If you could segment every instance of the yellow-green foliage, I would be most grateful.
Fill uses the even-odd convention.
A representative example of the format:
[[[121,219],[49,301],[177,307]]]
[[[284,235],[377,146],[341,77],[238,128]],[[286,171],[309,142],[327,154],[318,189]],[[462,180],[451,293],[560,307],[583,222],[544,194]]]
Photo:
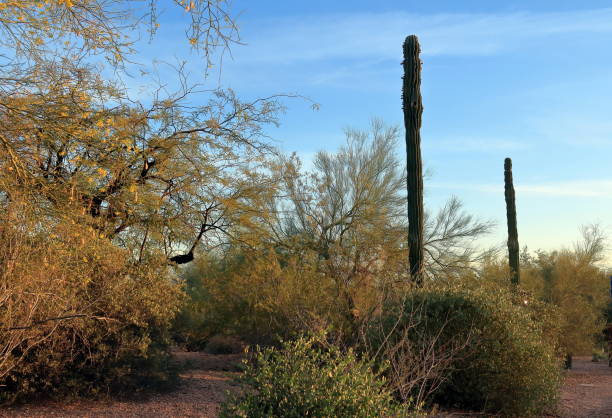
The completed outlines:
[[[177,72],[177,91],[153,87],[144,101],[138,101],[124,88],[127,75],[123,67],[137,51],[132,48],[145,21],[152,37],[158,25],[155,0],[142,7],[126,0],[0,0],[0,46],[3,51],[3,76],[0,81],[0,332],[0,400],[9,400],[36,392],[73,393],[108,391],[133,383],[137,377],[152,381],[166,357],[166,332],[180,304],[182,292],[168,262],[187,263],[202,246],[214,247],[225,242],[225,237],[247,227],[256,232],[253,223],[267,216],[260,206],[267,195],[275,194],[274,183],[259,168],[271,153],[262,125],[275,122],[282,105],[275,97],[242,102],[232,90],[212,90],[207,104],[196,106],[187,96],[197,91],[180,68]],[[188,21],[185,40],[208,64],[236,38],[237,30],[225,0],[199,1],[172,0],[169,7],[180,7]]]
[[[553,407],[556,402],[560,380],[560,368],[555,346],[555,337],[545,324],[555,324],[555,312],[525,295],[515,294],[504,286],[471,290],[457,284],[452,287],[417,290],[408,294],[400,309],[390,307],[382,317],[383,327],[374,326],[370,343],[374,348],[382,346],[381,353],[387,352],[383,345],[393,346],[398,338],[407,338],[413,347],[420,347],[426,350],[414,350],[415,355],[444,358],[450,356],[450,360],[445,365],[442,378],[435,376],[441,383],[430,400],[445,405],[523,416],[539,413]],[[422,384],[429,384],[428,380],[424,379]]]
[[[590,355],[596,338],[602,331],[605,325],[604,311],[609,300],[609,282],[604,272],[596,266],[592,259],[577,251],[564,250],[557,252],[545,253],[541,252],[534,260],[524,266],[522,272],[522,281],[523,287],[530,290],[541,299],[559,307],[562,317],[560,342],[565,351],[577,355]]]
[[[249,387],[242,396],[230,398],[223,407],[221,417],[282,417],[286,418],[311,417],[381,417],[400,416],[400,407],[395,404],[384,380],[373,372],[369,363],[359,360],[352,351],[344,352],[332,345],[322,349],[315,338],[300,338],[293,342],[285,342],[280,350],[270,348],[257,352],[253,363],[246,363],[246,369],[241,381]]]
[[[7,208],[0,225],[0,364],[0,401],[11,401],[36,393],[54,395],[110,392],[137,384],[159,383],[170,378],[167,368],[167,329],[178,308],[182,295],[179,284],[169,278],[167,267],[153,259],[145,265],[132,265],[126,251],[115,246],[88,227],[69,222],[46,223],[14,208]]]
[[[72,51],[72,58],[79,57],[84,51],[89,55],[103,55],[107,61],[115,66],[121,66],[135,52],[132,48],[142,29],[148,29],[152,37],[159,26],[157,10],[160,2],[164,7],[175,7],[180,9],[190,23],[185,29],[186,38],[184,42],[206,57],[206,64],[212,66],[211,56],[217,47],[226,48],[237,38],[237,28],[226,8],[226,0],[173,0],[166,2],[150,1],[144,9],[135,5],[129,0],[2,0],[0,4],[0,44],[3,49],[14,50],[14,56],[5,53],[5,59],[28,57],[33,58],[20,63],[23,67],[30,61],[36,61]]]
[[[219,259],[210,257],[199,262],[185,274],[189,301],[175,322],[175,335],[191,348],[202,348],[210,337],[217,334],[234,334],[251,343],[271,343],[279,336],[287,337],[322,320],[321,326],[325,326],[340,314],[334,305],[333,290],[330,280],[316,270],[317,264],[312,255],[304,254],[303,258],[281,256],[272,250],[261,249],[255,252],[247,251],[234,251]]]

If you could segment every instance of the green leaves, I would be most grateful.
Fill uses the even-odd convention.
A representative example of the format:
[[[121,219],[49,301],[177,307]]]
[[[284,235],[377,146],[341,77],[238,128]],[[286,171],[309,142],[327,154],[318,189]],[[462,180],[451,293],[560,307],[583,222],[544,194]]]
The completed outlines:
[[[326,344],[320,337],[301,337],[294,341],[285,341],[280,349],[268,348],[257,351],[253,362],[245,362],[245,371],[241,381],[248,386],[243,396],[230,398],[223,406],[222,417],[324,417],[381,417],[402,416],[402,408],[393,401],[384,379],[372,371],[370,363],[359,359],[352,351],[343,352],[338,347]]]
[[[449,406],[459,406],[473,410],[483,410],[525,416],[542,412],[553,407],[556,403],[560,381],[560,365],[556,355],[556,344],[558,335],[554,333],[555,310],[525,295],[521,295],[502,287],[488,288],[483,284],[471,291],[463,284],[457,283],[450,286],[427,288],[409,293],[403,303],[387,307],[388,311],[383,315],[381,327],[372,326],[372,340],[375,350],[388,334],[389,340],[384,343],[391,347],[409,347],[403,351],[382,351],[409,355],[403,358],[407,365],[400,371],[414,380],[419,366],[431,357],[438,358],[441,363],[432,363],[431,368],[440,367],[441,376],[435,372],[412,389],[420,391],[429,384],[435,388],[429,401]],[[405,376],[398,374],[393,379],[399,381]],[[397,364],[397,359],[389,358],[392,364]]]

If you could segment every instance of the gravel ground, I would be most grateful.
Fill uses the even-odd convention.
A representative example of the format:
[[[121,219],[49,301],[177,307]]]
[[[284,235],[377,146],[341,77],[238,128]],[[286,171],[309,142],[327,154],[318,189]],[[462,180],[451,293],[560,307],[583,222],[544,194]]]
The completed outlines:
[[[50,403],[31,405],[0,410],[0,417],[217,417],[219,405],[225,397],[227,391],[238,391],[237,387],[232,381],[240,355],[213,355],[201,353],[178,352],[174,354],[179,362],[188,362],[190,369],[181,375],[183,383],[177,390],[170,393],[156,395],[143,401],[81,401],[69,403]],[[576,357],[573,363],[573,369],[567,372],[565,383],[561,395],[558,418],[591,418],[612,417],[612,369],[604,362],[593,363],[589,357]],[[442,417],[484,417],[480,415],[457,411],[436,415]]]
[[[225,399],[226,391],[234,391],[238,389],[231,379],[236,373],[236,365],[240,359],[240,355],[213,355],[201,353],[175,352],[175,356],[179,362],[188,362],[189,370],[181,374],[182,382],[181,386],[172,392],[153,396],[145,400],[133,401],[80,401],[68,403],[57,403],[51,402],[14,408],[0,409],[0,417],[134,417],[217,417],[220,403]]]
[[[577,357],[573,359],[573,369],[567,372],[566,378],[563,390],[561,394],[560,413],[559,417],[568,418],[589,418],[612,417],[612,368],[608,367],[607,361],[599,362],[592,362],[590,357]]]

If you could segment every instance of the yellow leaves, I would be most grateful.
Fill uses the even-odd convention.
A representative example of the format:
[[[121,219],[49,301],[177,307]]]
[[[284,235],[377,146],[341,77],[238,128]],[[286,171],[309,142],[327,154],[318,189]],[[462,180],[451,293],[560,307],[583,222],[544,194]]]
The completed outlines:
[[[98,168],[97,171],[99,175],[103,177],[107,175],[108,173],[108,171],[106,169],[102,168]]]
[[[224,199],[219,199],[220,203],[223,204],[224,207],[229,210],[235,209],[239,207],[239,204],[236,199],[226,198]]]
[[[131,184],[128,188],[129,192],[132,193],[136,193],[137,189],[137,186],[135,184]]]
[[[219,123],[216,119],[212,118],[210,119],[205,121],[205,124],[207,128],[215,130],[220,128],[220,124]]]
[[[191,38],[190,37],[189,42],[192,46],[195,46],[197,43],[197,38]]]
[[[105,134],[108,135],[111,133],[111,129],[116,129],[122,126],[121,122],[109,116],[110,117],[98,117],[94,125],[95,127],[100,128],[105,128],[104,131]]]

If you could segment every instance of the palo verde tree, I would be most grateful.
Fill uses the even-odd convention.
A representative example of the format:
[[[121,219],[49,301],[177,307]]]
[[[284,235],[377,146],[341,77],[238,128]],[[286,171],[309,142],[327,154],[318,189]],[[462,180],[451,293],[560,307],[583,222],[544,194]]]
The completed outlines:
[[[189,96],[199,89],[190,84],[179,69],[174,92],[166,85],[138,94],[143,100],[132,98],[125,82],[141,30],[148,30],[152,37],[157,27],[156,1],[145,3],[127,0],[0,0],[0,65],[3,71],[0,80],[0,318],[0,402],[50,388],[83,391],[111,388],[141,373],[145,381],[156,374],[155,368],[167,359],[167,330],[182,301],[181,284],[170,265],[192,261],[198,245],[218,245],[225,236],[247,226],[270,188],[259,166],[273,150],[265,142],[262,125],[275,122],[281,105],[275,97],[244,102],[231,90],[215,90],[197,104]],[[188,20],[186,42],[199,51],[207,65],[238,37],[224,0],[175,1],[165,4],[183,9]]]
[[[523,257],[521,276],[521,286],[527,289],[544,301],[558,307],[561,314],[560,346],[568,355],[567,361],[571,366],[571,355],[590,355],[596,340],[601,334],[606,322],[604,311],[609,299],[609,279],[602,266],[606,253],[606,237],[599,225],[589,225],[581,227],[581,237],[571,249],[565,248],[553,251],[537,251],[535,256]]]
[[[403,65],[404,70],[402,95],[406,141],[407,165],[408,210],[409,232],[408,238],[409,248],[410,273],[414,282],[418,285],[422,284],[422,275],[424,254],[423,239],[424,214],[423,207],[423,186],[421,152],[420,145],[420,131],[423,111],[422,100],[420,92],[421,76],[420,46],[416,35],[406,37],[403,47],[404,60]]]
[[[133,51],[134,43],[125,35],[140,28],[135,2],[93,0],[1,2],[0,26],[6,46],[14,42],[13,54],[5,57],[5,77],[0,80],[0,159],[2,196],[7,203],[19,194],[53,218],[67,216],[87,225],[98,234],[131,251],[133,257],[141,261],[148,253],[163,253],[173,262],[181,264],[193,260],[195,247],[205,241],[217,246],[222,235],[231,233],[231,225],[248,222],[267,183],[256,167],[273,150],[265,144],[262,126],[275,121],[281,106],[276,97],[242,102],[231,89],[211,92],[209,103],[195,106],[187,99],[195,90],[179,70],[177,91],[168,93],[166,87],[153,90],[146,102],[133,100],[120,81],[101,78],[95,59],[97,53],[115,68],[120,68]],[[215,48],[226,48],[237,38],[235,27],[226,10],[226,1],[173,1],[191,16],[187,40],[209,60]],[[150,20],[149,30],[153,35],[157,26],[154,1],[146,12]]]
[[[261,140],[261,124],[272,122],[279,105],[273,99],[242,103],[232,91],[218,91],[207,105],[186,110],[180,99],[190,91],[186,88],[175,95],[156,98],[150,106],[131,104],[110,85],[87,68],[75,68],[64,62],[36,69],[41,75],[23,86],[21,95],[2,96],[3,106],[0,118],[2,151],[1,160],[5,174],[2,185],[6,199],[12,199],[14,194],[28,194],[28,199],[47,211],[74,216],[100,234],[133,251],[139,259],[149,251],[161,251],[177,263],[192,261],[194,247],[207,234],[230,233],[229,226],[239,219],[247,223],[251,208],[266,185],[254,166],[269,150]]]
[[[8,64],[23,68],[27,60],[46,60],[51,55],[65,55],[67,51],[81,50],[90,55],[101,55],[112,65],[124,64],[133,52],[136,41],[145,29],[152,38],[160,26],[157,9],[160,1],[152,0],[143,7],[142,2],[134,0],[1,0],[0,5],[0,43],[6,50],[2,57],[5,70]],[[201,52],[207,64],[212,64],[214,50],[227,48],[239,39],[237,27],[229,11],[229,2],[225,0],[171,0],[163,5],[183,9],[189,21],[185,30],[186,40],[195,50]],[[10,78],[3,78],[5,84]]]
[[[308,254],[315,253],[318,273],[333,283],[337,304],[350,319],[353,314],[365,319],[409,280],[407,239],[408,221],[406,214],[406,169],[397,157],[399,129],[374,119],[368,131],[346,129],[346,144],[334,152],[320,152],[316,154],[311,171],[302,169],[298,158],[283,159],[278,165],[279,187],[277,195],[270,200],[267,212],[272,215],[263,220],[271,245],[281,254],[289,254],[305,260]],[[453,197],[436,213],[424,219],[424,247],[423,276],[449,280],[462,273],[483,255],[472,246],[473,240],[489,231],[492,225],[478,220],[466,213],[458,199]]]
[[[270,226],[278,245],[285,247],[290,254],[307,250],[317,254],[319,271],[334,283],[338,303],[349,324],[355,325],[355,319],[366,318],[375,306],[371,302],[382,289],[393,283],[406,282],[405,241],[405,178],[401,164],[395,156],[394,149],[397,143],[398,127],[387,127],[375,119],[368,133],[349,128],[346,132],[346,144],[334,153],[320,151],[314,157],[314,170],[309,173],[299,172],[299,161],[292,160],[284,163],[281,187],[290,200],[273,202],[280,209],[273,212],[281,214]],[[353,329],[348,331],[353,338],[356,334]]]

